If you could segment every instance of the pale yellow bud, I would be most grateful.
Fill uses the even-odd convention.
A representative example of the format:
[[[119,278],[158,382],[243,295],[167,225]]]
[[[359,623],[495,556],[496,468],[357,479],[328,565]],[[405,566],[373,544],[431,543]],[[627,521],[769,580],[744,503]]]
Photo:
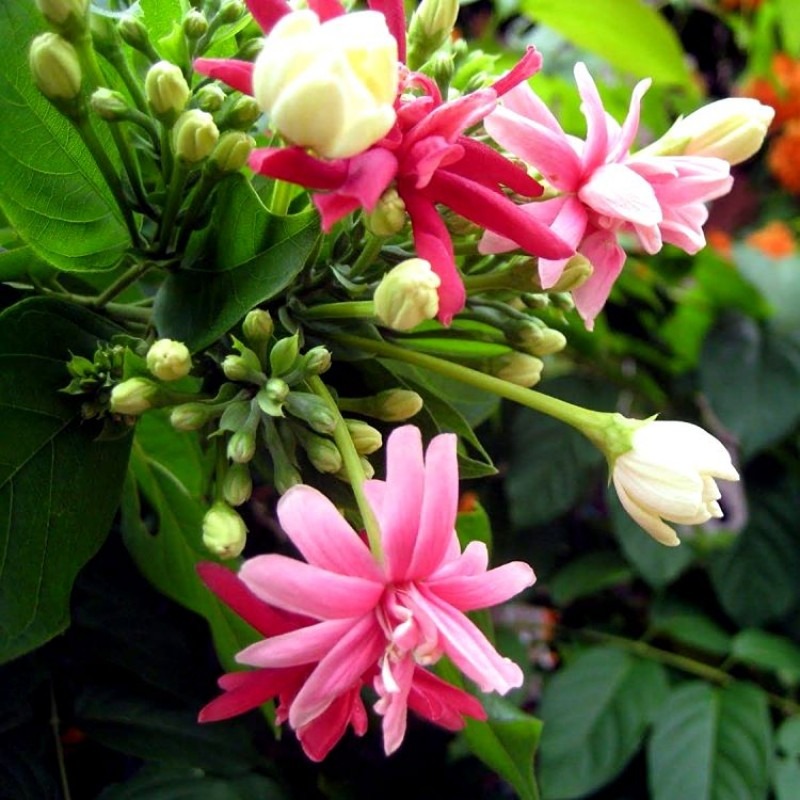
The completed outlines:
[[[490,373],[496,377],[526,388],[530,388],[539,382],[544,365],[540,359],[530,355],[514,351],[490,360],[489,367]]]
[[[256,143],[252,137],[241,131],[229,131],[221,136],[210,158],[210,163],[223,173],[235,172],[241,169],[245,164]]]
[[[394,103],[398,86],[397,43],[389,32],[383,15],[375,11],[360,11],[338,16],[321,24],[316,14],[309,10],[298,10],[283,16],[269,34],[255,64],[253,76],[253,93],[261,108],[269,114],[269,125],[291,143],[310,148],[324,158],[347,158],[365,150],[388,133],[395,121]]]
[[[192,368],[191,354],[185,344],[169,339],[159,339],[149,349],[146,356],[147,369],[156,377],[164,381],[173,381],[185,377]]]
[[[241,554],[246,543],[247,529],[242,517],[228,505],[221,501],[217,501],[205,514],[202,525],[202,539],[205,546],[210,552],[223,559],[235,558]]]
[[[198,109],[192,109],[181,114],[174,126],[173,133],[174,148],[178,157],[188,164],[193,164],[203,160],[212,152],[219,138],[219,131],[211,115]]]
[[[110,409],[113,413],[130,416],[137,416],[152,408],[155,400],[159,393],[159,386],[146,378],[133,377],[115,386],[112,390],[110,401]]]
[[[452,33],[459,11],[459,0],[422,0],[413,15],[409,27],[408,41],[410,54],[413,60],[410,66],[414,69],[429,59],[441,45],[445,43]]]
[[[400,232],[405,225],[407,217],[405,203],[394,188],[389,188],[381,197],[373,211],[366,216],[366,223],[368,228],[375,236],[388,237]]]
[[[423,259],[413,258],[400,263],[384,276],[374,293],[374,303],[376,318],[386,326],[395,330],[404,331],[413,328],[423,321],[431,319],[438,313],[439,303],[437,290],[441,282],[439,276],[434,273],[429,262]]]
[[[60,29],[76,24],[82,26],[85,22],[88,10],[89,0],[36,0],[36,6],[48,22]]]
[[[180,68],[166,60],[155,63],[148,71],[145,80],[145,90],[148,102],[156,115],[169,123],[173,122],[186,106],[191,92]]]
[[[31,44],[29,55],[29,62],[35,83],[44,96],[54,102],[75,100],[80,95],[82,79],[81,69],[76,50],[67,40],[55,33],[45,33],[36,37]]]
[[[396,422],[403,421],[417,414],[422,408],[424,404],[420,395],[413,391],[401,389],[390,389],[379,393],[373,398],[374,406],[371,416],[389,422]]]

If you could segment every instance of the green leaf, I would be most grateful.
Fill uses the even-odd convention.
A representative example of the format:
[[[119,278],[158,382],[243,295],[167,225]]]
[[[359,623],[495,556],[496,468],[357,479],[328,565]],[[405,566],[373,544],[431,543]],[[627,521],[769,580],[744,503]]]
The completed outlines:
[[[647,728],[668,693],[665,669],[657,663],[641,660],[616,649],[603,647],[588,650],[574,662],[557,673],[545,687],[540,712],[544,725],[540,753],[540,780],[543,797],[547,800],[565,800],[587,796],[616,776],[639,748]]]
[[[779,17],[781,40],[787,52],[795,58],[800,56],[800,6],[793,0],[777,0],[776,5]]]
[[[508,475],[505,486],[512,523],[519,528],[545,523],[575,507],[604,462],[603,454],[581,434],[569,426],[548,416],[523,408],[514,410],[510,426]],[[549,380],[542,391],[570,402],[586,405],[597,410],[612,410],[616,394],[607,384],[574,377]]]
[[[771,757],[771,727],[765,692],[755,687],[737,682],[722,690],[702,682],[696,681],[682,685],[671,693],[656,720],[648,749],[649,781],[652,800],[674,800],[679,797],[695,800],[760,800],[767,797],[769,769]]]
[[[317,243],[319,232],[318,216],[312,211],[286,217],[277,217],[270,214],[244,176],[237,174],[228,178],[215,197],[215,213],[206,236],[196,236],[193,241],[194,262],[169,276],[156,296],[154,316],[160,335],[185,342],[192,351],[203,349],[233,328],[251,308],[274,297],[291,284],[302,269]]]
[[[755,487],[751,493],[751,504],[749,521],[732,546],[711,559],[710,576],[717,596],[726,612],[741,626],[758,627],[779,619],[797,605],[800,600],[800,588],[797,578],[800,573],[800,535],[796,523],[797,501],[800,491],[796,479],[785,478],[776,484]]]
[[[472,541],[483,542],[491,555],[493,537],[490,519],[484,508],[476,500],[473,507],[466,511],[459,511],[456,520],[456,530],[462,550]]]
[[[32,299],[16,305],[0,315],[0,428],[4,431],[0,441],[0,606],[3,610],[0,626],[0,661],[7,660],[39,646],[66,628],[69,618],[69,595],[77,572],[97,550],[107,534],[118,502],[130,445],[130,436],[110,441],[97,441],[98,427],[81,419],[79,399],[58,392],[69,382],[66,363],[71,353],[91,357],[99,339],[106,339],[118,331],[104,320],[82,309],[46,299]]]
[[[800,340],[785,333],[778,333],[744,317],[729,316],[714,327],[705,342],[700,363],[700,387],[720,421],[738,437],[744,456],[750,456],[790,433],[800,419],[800,405],[794,400],[800,391]]]
[[[651,630],[658,634],[667,636],[676,641],[705,652],[724,657],[731,652],[732,637],[716,623],[691,606],[669,602],[655,603],[651,610]]]
[[[0,282],[20,282],[29,283],[32,277],[41,282],[58,274],[51,266],[37,256],[28,245],[11,250],[0,252]]]
[[[773,784],[777,800],[796,800],[798,786],[800,786],[800,717],[796,716],[785,720],[776,733],[777,753],[773,777]]]
[[[214,559],[202,545],[202,520],[206,507],[198,497],[193,497],[172,470],[185,471],[185,452],[173,441],[186,435],[156,424],[138,428],[131,461],[131,468],[123,495],[122,522],[125,542],[140,570],[154,586],[177,602],[203,616],[209,622],[217,651],[226,669],[235,669],[233,655],[257,638],[255,631],[226,608],[200,580],[196,572],[196,564]],[[154,531],[147,527],[142,519],[145,505],[155,514]],[[202,472],[202,465],[198,463],[196,469]]]
[[[550,578],[549,589],[557,606],[565,606],[580,598],[614,586],[630,583],[634,576],[632,570],[616,551],[607,550],[589,553],[576,558]]]
[[[653,8],[640,0],[522,0],[520,7],[522,13],[538,23],[551,27],[577,46],[601,56],[616,68],[641,78],[650,77],[657,83],[680,85],[691,91],[691,78],[679,39],[666,20]]]
[[[622,506],[615,491],[610,488],[607,492],[607,499],[612,525],[612,529],[626,559],[652,587],[661,588],[671,583],[690,566],[694,558],[694,554],[690,546],[667,547],[656,541],[629,516]]]
[[[154,44],[171,33],[175,23],[179,23],[190,6],[187,0],[140,0],[139,5],[143,13],[142,21],[146,28],[151,39]]]
[[[542,723],[502,698],[495,695],[487,695],[481,699],[489,717],[485,722],[467,719],[463,735],[471,751],[485,764],[512,785],[521,800],[538,800],[539,796],[533,774],[533,760],[542,729]]]
[[[732,643],[731,655],[737,660],[759,668],[768,670],[778,673],[787,683],[796,684],[800,681],[800,647],[788,638],[757,629],[745,629],[735,636]]]
[[[737,245],[734,249],[735,262],[740,272],[763,296],[770,306],[773,313],[770,325],[782,331],[797,330],[800,325],[800,257],[793,255],[781,258],[773,258],[766,256],[761,251],[746,245]]]
[[[43,21],[24,0],[8,0],[0,5],[0,28],[8,45],[0,64],[0,164],[0,206],[8,219],[38,256],[59,269],[68,271],[103,270],[114,267],[131,242],[119,208],[91,156],[71,124],[45,100],[33,83],[27,57],[27,43],[44,30]],[[103,135],[102,140],[108,145],[111,139]]]

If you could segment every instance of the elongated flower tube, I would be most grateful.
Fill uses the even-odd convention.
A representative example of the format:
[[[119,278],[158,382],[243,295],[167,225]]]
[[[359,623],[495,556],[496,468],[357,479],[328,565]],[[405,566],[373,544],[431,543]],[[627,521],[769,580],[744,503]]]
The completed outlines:
[[[675,531],[664,520],[682,524],[700,524],[723,515],[718,502],[721,495],[714,479],[737,481],[739,477],[727,450],[716,438],[697,426],[681,421],[644,421],[633,433],[630,448],[613,461],[612,480],[623,507],[653,538],[665,545],[674,546],[680,543]]]
[[[301,561],[280,555],[262,555],[246,561],[238,574],[238,596],[258,597],[258,608],[249,601],[234,608],[252,619],[277,614],[296,620],[292,627],[249,646],[237,655],[238,662],[258,668],[261,677],[225,677],[222,688],[250,686],[253,691],[213,701],[201,714],[201,719],[221,718],[255,706],[269,697],[280,697],[279,721],[287,720],[312,758],[322,758],[350,724],[358,734],[365,728],[359,690],[370,682],[379,696],[374,709],[383,717],[384,746],[387,754],[396,750],[404,738],[408,708],[451,731],[463,727],[463,715],[484,719],[486,715],[476,699],[439,679],[426,669],[445,655],[482,690],[505,693],[523,682],[520,667],[500,655],[464,613],[503,602],[532,584],[535,576],[529,566],[518,561],[487,571],[488,554],[485,544],[473,541],[462,551],[454,530],[458,498],[456,436],[447,433],[433,438],[424,456],[420,431],[408,425],[393,432],[387,442],[387,479],[366,481],[365,492],[379,524],[383,558],[379,561],[326,496],[306,485],[294,486],[279,501],[277,514],[283,529],[306,560]],[[326,747],[308,746],[304,738],[309,730]],[[206,581],[223,599],[234,590]]]

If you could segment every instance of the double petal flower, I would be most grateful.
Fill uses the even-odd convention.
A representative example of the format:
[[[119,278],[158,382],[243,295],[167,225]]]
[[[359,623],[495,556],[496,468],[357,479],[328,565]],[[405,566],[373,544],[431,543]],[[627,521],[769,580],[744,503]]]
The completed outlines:
[[[464,613],[502,603],[534,582],[532,569],[517,561],[489,571],[486,545],[472,541],[462,552],[454,528],[459,494],[455,435],[435,436],[424,456],[419,430],[408,425],[393,432],[387,443],[387,479],[368,481],[364,487],[380,527],[383,557],[380,562],[326,497],[310,486],[294,486],[280,500],[277,511],[280,524],[306,561],[276,555],[258,556],[242,564],[235,590],[248,601],[234,605],[229,585],[207,580],[210,586],[267,637],[239,653],[236,660],[259,669],[251,677],[225,676],[221,684],[228,692],[205,709],[201,719],[219,718],[251,707],[272,697],[280,697],[279,719],[288,721],[311,758],[322,758],[350,725],[360,734],[367,724],[358,691],[370,681],[379,697],[374,709],[382,716],[385,752],[394,752],[404,737],[408,709],[453,731],[463,726],[463,716],[486,718],[479,703],[467,693],[445,683],[426,669],[445,655],[483,691],[505,692],[522,684],[522,672],[516,664],[501,656]],[[290,629],[274,625],[274,614]],[[270,623],[259,624],[262,614]]]
[[[591,261],[594,271],[590,278],[573,292],[577,307],[587,326],[591,328],[625,262],[625,252],[617,240],[619,233],[631,233],[646,252],[654,255],[666,241],[693,255],[705,244],[702,228],[708,215],[705,203],[728,192],[732,184],[727,160],[702,156],[665,156],[630,153],[638,128],[641,99],[651,82],[644,79],[634,88],[628,114],[621,126],[606,113],[596,86],[583,63],[576,64],[575,76],[587,125],[586,140],[567,135],[541,99],[525,84],[517,86],[503,98],[503,104],[484,120],[487,131],[503,147],[537,170],[559,196],[524,206],[530,216],[546,224]],[[541,283],[546,288],[554,285],[563,271],[567,259],[539,259]],[[483,252],[501,252],[515,248],[513,237],[504,238],[488,230],[480,244]]]

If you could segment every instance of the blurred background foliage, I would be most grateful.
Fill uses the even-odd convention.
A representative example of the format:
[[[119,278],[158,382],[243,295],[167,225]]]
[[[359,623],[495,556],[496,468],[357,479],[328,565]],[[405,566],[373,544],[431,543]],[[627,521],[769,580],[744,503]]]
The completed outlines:
[[[796,800],[800,795],[800,289],[798,193],[800,189],[800,5],[793,0],[674,0],[502,0],[463,4],[459,33],[504,63],[531,42],[544,53],[545,69],[532,83],[568,130],[583,131],[571,70],[577,60],[587,61],[613,117],[623,118],[633,83],[646,76],[655,80],[643,104],[640,146],[664,131],[675,117],[712,98],[754,96],[778,111],[763,153],[736,168],[734,192],[713,206],[707,228],[708,247],[693,258],[668,247],[656,257],[631,259],[592,335],[574,317],[554,314],[547,323],[566,332],[570,347],[550,361],[541,390],[599,410],[696,421],[731,448],[743,482],[723,488],[724,521],[682,532],[680,548],[662,548],[630,521],[607,490],[607,471],[601,455],[572,430],[548,418],[480,396],[451,394],[497,465],[497,475],[463,483],[461,534],[492,539],[495,561],[521,557],[533,565],[539,580],[525,598],[500,610],[493,621],[500,648],[526,666],[526,687],[490,708],[495,725],[455,737],[414,721],[401,752],[387,760],[372,730],[362,741],[349,736],[321,766],[306,761],[290,733],[278,737],[259,713],[226,723],[198,727],[196,712],[214,694],[219,665],[201,614],[213,622],[215,640],[241,643],[248,635],[187,577],[201,554],[199,543],[184,540],[181,529],[198,529],[203,506],[174,488],[199,486],[203,457],[156,416],[139,425],[132,474],[113,534],[77,579],[70,630],[37,651],[2,667],[0,686],[0,796],[14,800],[60,798],[68,782],[73,800],[256,800],[300,798],[536,798],[530,763],[541,731],[519,708],[543,720],[534,772],[544,800],[652,798],[656,800]],[[276,494],[264,485],[246,509],[249,524],[273,549],[285,546],[271,516]],[[173,538],[175,565],[164,561],[151,536],[156,531]],[[478,738],[491,770],[470,754]]]

